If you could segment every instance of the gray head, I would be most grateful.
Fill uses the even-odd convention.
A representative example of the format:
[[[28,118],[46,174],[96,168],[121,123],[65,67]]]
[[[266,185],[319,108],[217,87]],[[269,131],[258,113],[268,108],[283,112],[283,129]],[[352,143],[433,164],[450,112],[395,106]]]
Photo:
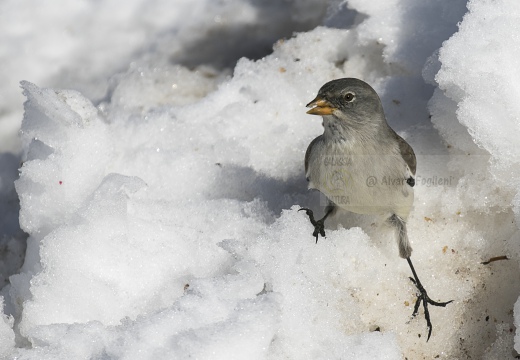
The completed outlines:
[[[316,98],[309,103],[306,107],[313,107],[306,113],[316,115],[321,115],[327,118],[327,115],[331,115],[337,119],[339,123],[348,127],[358,128],[367,126],[368,127],[376,128],[383,124],[386,125],[386,122],[382,105],[379,97],[373,88],[363,81],[355,78],[343,78],[330,81],[321,87]]]

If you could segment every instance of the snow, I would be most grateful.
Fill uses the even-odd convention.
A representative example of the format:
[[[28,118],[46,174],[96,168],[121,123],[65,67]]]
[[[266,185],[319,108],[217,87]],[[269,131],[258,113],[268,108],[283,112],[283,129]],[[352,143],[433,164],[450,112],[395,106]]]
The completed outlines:
[[[0,3],[0,63],[4,80],[0,86],[0,309],[0,357],[10,359],[389,359],[454,358],[513,359],[520,350],[520,286],[517,280],[520,255],[520,169],[516,141],[519,130],[518,33],[520,5],[512,0],[361,1],[357,0],[219,1],[59,1],[37,3],[17,0]],[[414,209],[407,223],[416,270],[433,300],[455,300],[445,308],[429,307],[434,330],[428,343],[423,311],[411,319],[416,293],[407,263],[398,257],[394,234],[379,218],[340,213],[327,224],[327,236],[315,243],[310,225],[300,206],[322,211],[325,199],[307,190],[302,161],[308,143],[322,132],[321,119],[305,115],[305,106],[325,82],[339,77],[358,77],[372,84],[381,97],[390,125],[414,147],[418,160]],[[482,262],[505,255],[509,260]]]

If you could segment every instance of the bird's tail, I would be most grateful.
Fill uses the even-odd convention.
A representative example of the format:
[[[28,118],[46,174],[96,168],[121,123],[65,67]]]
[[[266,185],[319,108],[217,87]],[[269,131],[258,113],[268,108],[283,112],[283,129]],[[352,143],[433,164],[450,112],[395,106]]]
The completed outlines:
[[[391,225],[396,229],[399,252],[400,257],[405,258],[405,259],[410,257],[412,252],[412,248],[409,241],[407,233],[406,222],[402,218],[395,214],[393,214],[388,220]]]

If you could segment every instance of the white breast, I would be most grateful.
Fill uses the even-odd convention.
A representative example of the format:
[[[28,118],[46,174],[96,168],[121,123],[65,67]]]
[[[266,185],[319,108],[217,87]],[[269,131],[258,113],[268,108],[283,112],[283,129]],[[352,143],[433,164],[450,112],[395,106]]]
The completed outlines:
[[[413,203],[413,189],[405,182],[408,177],[406,164],[397,151],[391,151],[387,154],[381,154],[365,149],[365,154],[356,153],[352,150],[362,148],[346,141],[336,142],[323,140],[315,144],[311,150],[307,175],[309,179],[309,187],[317,189],[337,205],[346,210],[362,214],[375,214],[394,213],[406,219]],[[366,155],[367,151],[375,155]]]

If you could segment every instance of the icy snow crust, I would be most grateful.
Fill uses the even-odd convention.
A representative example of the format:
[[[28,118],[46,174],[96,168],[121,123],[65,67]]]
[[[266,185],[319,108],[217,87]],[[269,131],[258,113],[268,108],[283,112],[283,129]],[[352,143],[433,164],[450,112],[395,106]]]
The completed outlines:
[[[36,71],[23,73],[24,114],[20,134],[23,163],[15,186],[20,202],[19,225],[28,235],[24,265],[19,269],[2,258],[1,272],[14,273],[1,291],[0,358],[15,359],[513,359],[520,346],[514,329],[520,325],[519,284],[520,159],[516,145],[520,129],[518,96],[520,4],[514,0],[483,1],[441,0],[426,2],[405,0],[324,2],[177,1],[174,8],[167,2],[134,2],[109,1],[102,5],[66,1],[84,22],[72,21],[58,5],[46,4],[45,13],[56,29],[74,25],[64,44],[41,35],[36,27],[25,33],[11,23],[5,36],[13,45],[17,35],[30,43],[46,42],[55,46],[35,56],[56,66],[46,70],[51,81]],[[299,206],[319,210],[324,201],[316,192],[307,192],[302,160],[308,143],[322,132],[321,119],[305,114],[305,106],[324,82],[341,77],[358,77],[372,84],[380,94],[390,124],[414,147],[418,160],[415,207],[408,222],[415,266],[432,299],[455,301],[446,308],[430,308],[434,330],[429,343],[422,311],[411,320],[416,294],[406,262],[398,257],[393,233],[377,218],[341,213],[328,224],[327,235],[315,245],[310,224]],[[0,198],[6,205],[14,192],[12,171],[1,171]],[[11,252],[23,253],[19,238],[2,228],[3,242]],[[275,43],[271,55],[262,54],[262,48],[294,30],[311,29]],[[24,4],[7,1],[0,5],[8,13],[21,15]],[[14,106],[3,120],[13,129]],[[483,264],[487,259],[503,255],[510,259]],[[0,158],[1,162],[13,167],[15,156]],[[79,51],[91,37],[93,49]],[[15,58],[4,57],[8,68],[16,63]],[[91,32],[95,24],[109,33]],[[198,16],[185,21],[187,9]],[[0,210],[8,214],[14,211],[3,204]],[[38,82],[61,85],[55,89]]]

